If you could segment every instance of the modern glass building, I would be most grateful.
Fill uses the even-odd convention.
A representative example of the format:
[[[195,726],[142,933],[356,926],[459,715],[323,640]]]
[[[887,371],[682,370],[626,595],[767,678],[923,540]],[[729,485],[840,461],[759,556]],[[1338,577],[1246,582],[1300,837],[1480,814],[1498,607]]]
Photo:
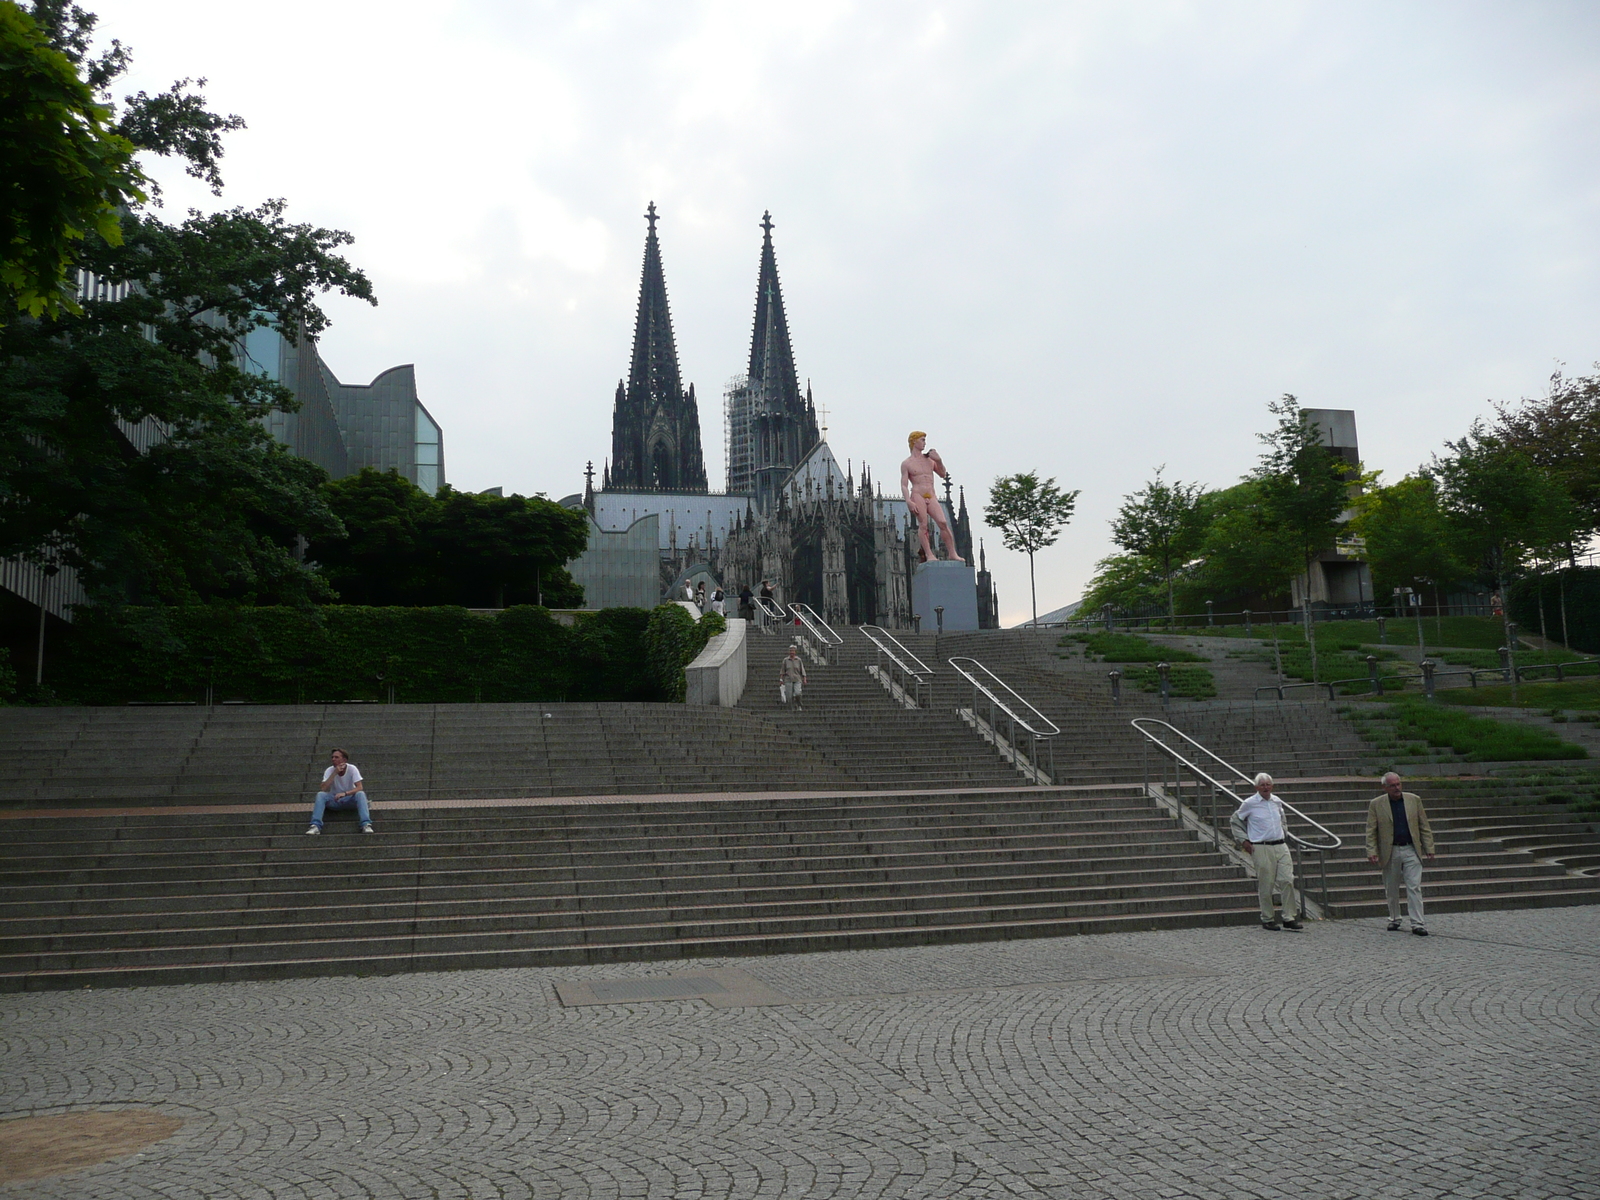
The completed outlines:
[[[303,337],[297,346],[269,327],[252,331],[241,351],[247,365],[292,389],[301,404],[298,413],[272,413],[265,421],[269,431],[298,455],[315,462],[337,479],[370,466],[382,471],[394,470],[432,495],[446,482],[441,427],[418,398],[414,366],[407,364],[387,369],[368,384],[343,384],[321,358],[314,341]]]

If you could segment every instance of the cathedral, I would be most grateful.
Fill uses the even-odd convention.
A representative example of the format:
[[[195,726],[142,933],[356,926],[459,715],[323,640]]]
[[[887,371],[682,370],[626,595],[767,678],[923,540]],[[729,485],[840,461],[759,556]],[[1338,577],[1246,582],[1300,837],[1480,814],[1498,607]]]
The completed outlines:
[[[917,536],[895,478],[887,497],[867,467],[840,466],[828,442],[809,386],[800,387],[777,267],[770,214],[763,214],[754,321],[746,370],[728,383],[724,397],[726,487],[721,493],[708,489],[695,388],[681,380],[657,227],[660,216],[650,203],[629,378],[618,383],[614,398],[611,451],[596,489],[592,464],[583,491],[561,501],[590,514],[590,549],[569,567],[592,609],[627,603],[648,607],[700,580],[734,593],[769,580],[781,603],[806,603],[831,623],[912,626],[911,579],[917,565]],[[954,507],[947,482],[944,491],[959,556],[972,563],[971,525],[963,491]],[[981,546],[976,584],[980,628],[997,628],[997,601]]]

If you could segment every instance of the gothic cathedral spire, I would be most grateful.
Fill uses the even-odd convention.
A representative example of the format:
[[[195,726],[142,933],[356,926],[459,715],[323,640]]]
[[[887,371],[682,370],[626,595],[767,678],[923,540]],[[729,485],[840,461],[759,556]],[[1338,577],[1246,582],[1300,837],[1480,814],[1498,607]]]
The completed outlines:
[[[769,512],[783,481],[819,441],[816,412],[808,391],[804,396],[800,392],[772,239],[773,222],[768,211],[762,219],[763,239],[748,374],[748,410],[751,477],[748,484],[758,497],[758,507]]]
[[[626,385],[619,381],[615,398],[612,458],[606,488],[620,490],[707,492],[708,487],[702,454],[697,404],[692,383],[686,391],[682,386],[656,229],[658,216],[652,200],[645,215],[648,225],[630,370]]]

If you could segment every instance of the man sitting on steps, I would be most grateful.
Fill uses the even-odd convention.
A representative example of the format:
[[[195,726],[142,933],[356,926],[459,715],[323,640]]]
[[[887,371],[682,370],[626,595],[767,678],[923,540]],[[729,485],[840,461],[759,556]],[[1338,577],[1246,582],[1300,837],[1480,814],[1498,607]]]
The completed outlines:
[[[373,834],[374,830],[370,817],[368,798],[364,790],[364,779],[358,768],[349,762],[345,750],[336,748],[331,753],[332,765],[325,770],[322,785],[315,799],[307,835],[318,835],[322,832],[324,812],[329,809],[338,810],[356,808],[362,834]]]

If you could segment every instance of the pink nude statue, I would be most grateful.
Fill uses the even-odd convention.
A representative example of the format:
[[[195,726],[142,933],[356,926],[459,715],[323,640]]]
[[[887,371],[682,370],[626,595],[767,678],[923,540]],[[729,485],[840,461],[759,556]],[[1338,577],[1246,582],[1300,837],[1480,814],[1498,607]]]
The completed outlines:
[[[931,561],[935,559],[930,543],[929,522],[936,524],[949,559],[958,562],[964,562],[955,551],[955,540],[945,510],[935,494],[935,474],[948,479],[949,475],[936,450],[925,450],[926,434],[922,431],[914,431],[907,437],[911,454],[902,464],[901,473],[902,491],[910,512],[917,517],[921,561]]]

